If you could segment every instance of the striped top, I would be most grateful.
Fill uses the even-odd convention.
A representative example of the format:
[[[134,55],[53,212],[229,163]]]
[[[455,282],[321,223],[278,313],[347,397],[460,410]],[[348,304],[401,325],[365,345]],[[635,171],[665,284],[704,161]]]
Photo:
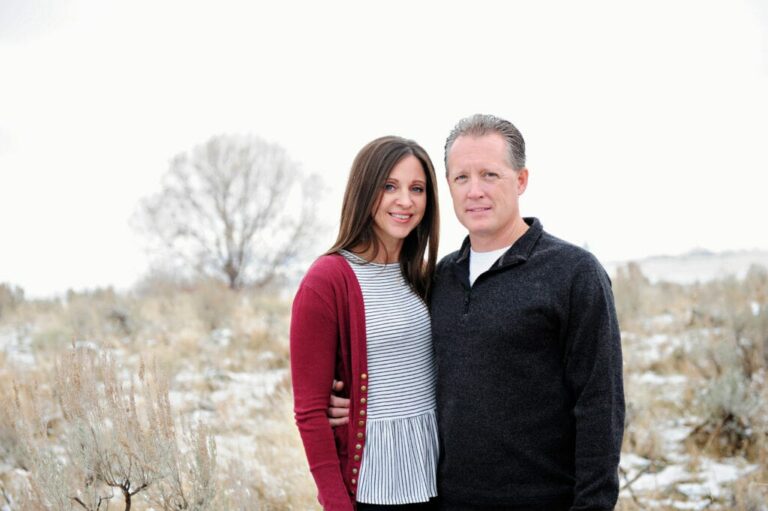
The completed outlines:
[[[437,495],[436,472],[439,451],[435,410],[436,406],[435,394],[436,370],[428,308],[403,277],[399,263],[387,264],[370,263],[347,251],[341,251],[353,270],[359,282],[363,297],[365,312],[368,364],[368,395],[366,435],[366,444],[361,467],[356,500],[364,503],[390,505],[424,502]]]

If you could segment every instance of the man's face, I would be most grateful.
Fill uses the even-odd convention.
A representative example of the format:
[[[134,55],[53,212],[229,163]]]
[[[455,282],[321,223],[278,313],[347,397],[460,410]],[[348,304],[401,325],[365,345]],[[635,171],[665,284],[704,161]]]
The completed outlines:
[[[503,247],[517,220],[521,218],[519,211],[519,197],[524,191],[527,185],[528,172],[525,168],[515,171],[510,162],[506,142],[499,133],[490,133],[482,136],[460,136],[454,142],[449,151],[447,159],[447,177],[456,216],[469,232],[473,247],[479,250],[490,250]]]

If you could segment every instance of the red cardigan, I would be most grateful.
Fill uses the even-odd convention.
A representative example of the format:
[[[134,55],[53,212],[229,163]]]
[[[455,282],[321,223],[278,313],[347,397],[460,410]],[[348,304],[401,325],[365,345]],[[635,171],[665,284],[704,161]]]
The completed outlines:
[[[319,491],[318,500],[326,511],[350,511],[355,509],[355,494],[366,438],[365,431],[367,404],[367,365],[365,312],[361,289],[353,271],[343,256],[336,254],[319,257],[310,268],[301,283],[293,302],[290,332],[290,352],[295,416],[311,471]],[[344,382],[343,397],[350,397],[350,421],[348,425],[331,428],[326,413],[334,377]]]

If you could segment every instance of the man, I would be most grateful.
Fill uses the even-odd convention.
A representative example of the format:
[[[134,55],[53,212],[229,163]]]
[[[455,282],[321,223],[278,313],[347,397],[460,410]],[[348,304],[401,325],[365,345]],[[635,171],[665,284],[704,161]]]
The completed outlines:
[[[589,252],[547,234],[538,219],[521,217],[518,200],[528,185],[524,138],[510,122],[488,115],[477,115],[461,120],[448,137],[445,147],[446,174],[456,215],[470,233],[459,250],[445,257],[438,265],[431,298],[432,330],[438,369],[437,396],[441,454],[438,479],[441,508],[449,511],[550,510],[605,510],[614,508],[618,492],[617,469],[623,432],[624,406],[620,337],[608,275]]]

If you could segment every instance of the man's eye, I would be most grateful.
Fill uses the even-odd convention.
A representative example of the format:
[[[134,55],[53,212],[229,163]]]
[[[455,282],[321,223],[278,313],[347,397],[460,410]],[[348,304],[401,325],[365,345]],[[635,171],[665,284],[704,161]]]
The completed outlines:
[[[492,179],[498,178],[499,176],[499,174],[495,172],[486,172],[484,176],[487,178]]]
[[[467,177],[466,175],[459,175],[454,178],[455,183],[456,182],[462,182],[466,181]]]

